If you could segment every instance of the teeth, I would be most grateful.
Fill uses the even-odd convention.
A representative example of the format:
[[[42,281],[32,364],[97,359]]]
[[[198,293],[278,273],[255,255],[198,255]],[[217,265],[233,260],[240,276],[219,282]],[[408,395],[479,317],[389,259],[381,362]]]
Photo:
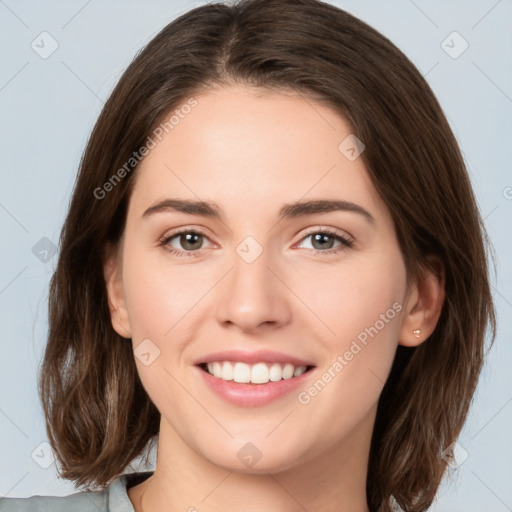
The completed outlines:
[[[233,380],[234,376],[234,370],[233,365],[229,362],[227,362],[222,365],[222,371],[221,378],[228,381]]]
[[[220,363],[218,362],[214,362],[213,365],[213,373],[215,377],[220,378],[222,377],[222,367]]]
[[[236,363],[234,367],[233,374],[233,381],[240,383],[249,383],[251,379],[251,373],[250,366],[244,363]]]
[[[262,362],[251,365],[240,362],[234,363],[228,361],[207,363],[208,372],[215,377],[228,381],[232,380],[238,383],[264,384],[270,381],[274,382],[282,379],[287,380],[301,375],[306,372],[307,366],[295,366],[288,363],[283,365],[276,363],[270,365]]]
[[[256,363],[249,372],[251,376],[250,381],[255,384],[267,383],[269,380],[269,370],[268,366],[264,363]]]
[[[293,372],[293,376],[296,377],[301,375],[306,372],[307,367],[305,366],[299,366],[295,368]]]
[[[294,367],[294,366],[290,364],[286,364],[283,369],[283,379],[289,379],[293,377],[295,368]]]
[[[281,380],[282,376],[282,368],[280,364],[276,363],[270,367],[269,376],[270,381],[277,381]]]

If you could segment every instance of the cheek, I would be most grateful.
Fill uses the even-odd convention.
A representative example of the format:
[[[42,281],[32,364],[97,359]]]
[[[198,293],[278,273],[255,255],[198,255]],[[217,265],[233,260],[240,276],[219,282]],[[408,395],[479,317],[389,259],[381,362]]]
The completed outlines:
[[[199,304],[201,298],[205,293],[205,283],[210,282],[207,274],[208,269],[201,268],[201,278],[196,278],[200,267],[196,269],[186,266],[166,263],[166,255],[163,250],[161,254],[146,255],[135,250],[125,258],[123,278],[129,316],[134,342],[138,339],[147,337],[163,341],[169,339],[185,325],[188,316]]]
[[[382,254],[373,260],[358,261],[340,268],[339,272],[327,271],[323,274],[316,271],[314,281],[308,281],[308,305],[322,319],[322,338],[319,347],[323,354],[317,380],[312,387],[303,390],[297,401],[304,405],[311,404],[310,411],[317,410],[317,418],[341,428],[340,423],[353,422],[362,418],[377,401],[387,378],[395,355],[401,323],[402,305],[406,284],[406,273],[400,253],[390,250],[388,256]],[[337,403],[351,411],[350,418],[341,415],[333,423],[333,414]],[[305,287],[300,293],[306,293]]]
[[[369,258],[354,258],[338,267],[330,266],[317,266],[314,271],[304,272],[302,274],[315,276],[306,280],[297,280],[294,289],[300,297],[304,297],[313,314],[322,321],[323,326],[319,332],[326,333],[322,340],[333,350],[339,351],[349,347],[351,340],[358,338],[364,343],[365,337],[369,336],[368,331],[383,338],[396,340],[399,331],[401,302],[404,296],[406,284],[405,268],[400,254],[394,248],[387,253],[376,254]]]

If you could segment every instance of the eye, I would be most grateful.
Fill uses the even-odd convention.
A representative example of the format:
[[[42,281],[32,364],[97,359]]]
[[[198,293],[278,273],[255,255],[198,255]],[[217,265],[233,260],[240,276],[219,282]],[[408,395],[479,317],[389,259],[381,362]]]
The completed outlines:
[[[199,249],[203,249],[203,243],[207,238],[203,233],[188,229],[190,230],[185,230],[165,236],[160,240],[159,245],[163,246],[169,253],[179,256],[199,256]]]
[[[204,241],[208,239],[204,233],[189,229],[166,235],[159,241],[159,245],[163,247],[167,252],[177,256],[200,256]],[[302,238],[299,247],[303,244],[305,240],[310,239],[312,245],[311,249],[315,255],[319,254],[324,255],[336,253],[342,250],[353,246],[353,241],[333,231],[326,229],[317,229],[316,231],[312,231]]]
[[[318,230],[308,233],[301,241],[301,245],[304,240],[311,239],[311,248],[314,252],[314,254],[323,254],[321,255],[336,253],[346,248],[351,248],[353,245],[353,241],[335,232],[325,229]],[[337,241],[338,245],[335,245]]]

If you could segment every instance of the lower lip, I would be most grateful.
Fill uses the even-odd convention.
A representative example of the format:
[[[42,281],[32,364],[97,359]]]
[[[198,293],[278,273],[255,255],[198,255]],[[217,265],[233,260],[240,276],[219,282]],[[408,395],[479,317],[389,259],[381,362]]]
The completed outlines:
[[[233,381],[227,381],[213,376],[196,365],[196,368],[205,382],[217,395],[233,405],[245,407],[253,407],[267,404],[288,394],[305,383],[306,379],[308,379],[314,368],[297,377],[289,379],[277,381],[271,381],[265,384],[253,384],[237,383]]]

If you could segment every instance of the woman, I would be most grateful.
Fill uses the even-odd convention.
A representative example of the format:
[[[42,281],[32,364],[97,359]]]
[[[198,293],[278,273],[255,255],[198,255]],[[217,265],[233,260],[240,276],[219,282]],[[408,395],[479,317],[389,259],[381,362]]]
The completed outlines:
[[[482,365],[486,327],[494,328],[494,313],[487,273],[485,233],[460,151],[442,111],[422,75],[390,41],[346,12],[316,0],[243,0],[232,5],[212,4],[194,9],[165,27],[130,64],[102,111],[85,151],[61,240],[61,252],[50,290],[50,331],[39,383],[49,438],[62,469],[61,475],[90,490],[64,498],[44,497],[2,500],[2,510],[133,510],[137,512],[186,510],[355,511],[428,510],[447,467],[450,450],[463,426]],[[122,475],[128,464],[158,437],[158,454],[155,472]]]

